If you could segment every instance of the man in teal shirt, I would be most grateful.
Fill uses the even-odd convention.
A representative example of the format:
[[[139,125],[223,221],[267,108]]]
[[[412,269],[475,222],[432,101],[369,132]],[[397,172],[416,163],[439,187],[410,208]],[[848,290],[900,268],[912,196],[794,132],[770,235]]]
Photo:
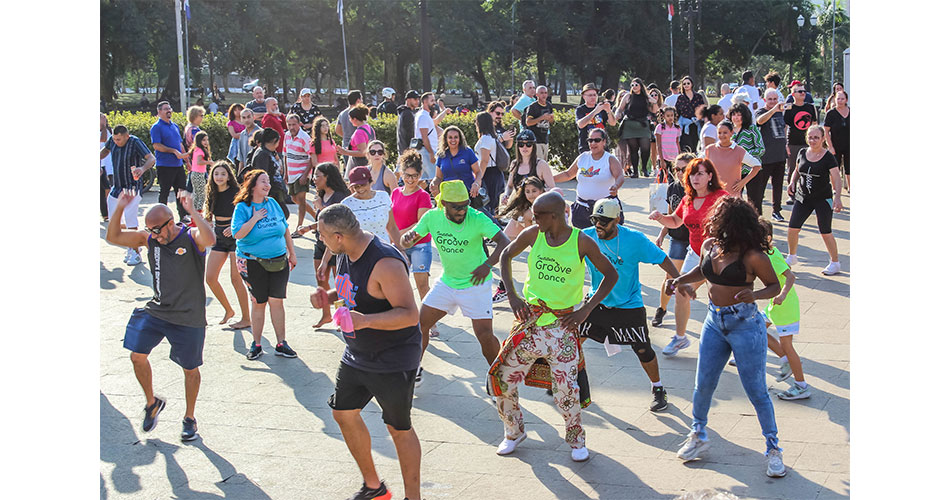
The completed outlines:
[[[642,299],[639,278],[639,263],[657,264],[671,276],[676,277],[679,273],[669,257],[642,232],[618,225],[622,207],[616,199],[606,198],[595,202],[591,219],[593,226],[582,231],[592,238],[617,271],[620,279],[607,296],[579,327],[580,336],[602,343],[606,341],[615,345],[631,345],[652,383],[653,400],[649,409],[655,412],[667,409],[667,394],[661,382],[656,357],[649,338],[645,309]],[[595,294],[604,277],[589,260],[584,259],[591,275],[591,295]]]

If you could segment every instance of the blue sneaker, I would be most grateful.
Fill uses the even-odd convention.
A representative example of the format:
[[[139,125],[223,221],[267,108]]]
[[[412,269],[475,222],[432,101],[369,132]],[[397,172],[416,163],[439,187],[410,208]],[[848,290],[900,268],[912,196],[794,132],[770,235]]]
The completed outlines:
[[[196,420],[192,418],[185,418],[182,423],[183,427],[182,426],[181,441],[185,442],[191,441],[197,438],[197,427]]]
[[[679,350],[685,349],[687,347],[691,344],[689,338],[684,336],[682,339],[674,335],[669,343],[662,351],[663,354],[669,356],[673,356],[677,354]]]
[[[155,426],[157,424],[158,416],[164,408],[167,402],[157,397],[154,397],[155,401],[153,404],[145,407],[145,417],[143,421],[143,430],[147,432],[151,431]]]

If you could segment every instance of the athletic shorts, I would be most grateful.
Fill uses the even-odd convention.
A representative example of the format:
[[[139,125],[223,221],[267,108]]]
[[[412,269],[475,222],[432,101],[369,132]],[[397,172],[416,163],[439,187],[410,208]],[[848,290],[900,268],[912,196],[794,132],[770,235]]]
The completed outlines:
[[[685,274],[687,273],[700,264],[700,257],[693,251],[691,247],[688,247],[683,263],[680,270],[680,274]]]
[[[432,261],[432,247],[430,242],[420,243],[405,250],[406,255],[408,256],[411,264],[410,268],[412,273],[429,273]]]
[[[126,228],[130,229],[134,229],[138,228],[138,218],[137,220],[139,204],[142,198],[140,194],[137,194],[126,206],[123,212]],[[108,211],[110,218],[115,217],[115,212],[119,198],[114,197],[110,194],[107,198]]]
[[[318,239],[315,244],[313,255],[314,260],[318,261],[322,260],[327,248],[323,242]],[[328,268],[335,270],[337,263],[337,255],[331,255],[328,262]]]
[[[800,329],[800,323],[801,322],[797,321],[791,324],[779,326],[778,325],[770,324],[775,328],[778,337],[790,336],[799,333]],[[770,323],[766,317],[766,324],[769,325]]]
[[[123,346],[133,352],[143,354],[149,354],[153,348],[159,344],[163,338],[167,338],[171,347],[169,358],[184,369],[189,370],[197,368],[203,364],[203,348],[205,336],[205,327],[191,327],[174,324],[153,316],[141,308],[136,308],[133,312],[127,325]]]
[[[795,200],[789,220],[788,225],[789,228],[800,229],[813,212],[816,214],[820,234],[828,234],[832,233],[833,206],[833,199],[813,199],[807,198],[802,201]]]
[[[286,298],[287,283],[289,278],[290,268],[289,263],[279,272],[268,272],[255,260],[251,259],[237,258],[237,266],[240,273],[256,303],[261,304],[267,303],[268,298],[275,298],[282,299]]]
[[[421,304],[444,312],[452,316],[460,308],[464,316],[472,320],[493,318],[492,297],[492,286],[490,274],[484,283],[463,289],[455,289],[448,286],[440,278],[426,295]]]
[[[668,255],[671,260],[684,260],[687,254],[687,250],[689,249],[689,245],[688,240],[679,240],[674,238],[670,238],[669,250]]]
[[[374,398],[382,411],[383,421],[397,430],[403,431],[411,429],[411,412],[416,370],[402,372],[378,373],[361,370],[341,362],[337,373],[335,390],[328,400],[328,404],[332,409],[340,411],[355,410],[362,410],[369,401]]]
[[[303,193],[305,194],[309,192],[309,183],[300,186],[299,179],[287,185],[288,189],[289,196],[292,197],[299,193]]]
[[[227,226],[215,226],[214,230],[216,239],[215,243],[211,250],[215,251],[228,253],[236,251],[236,240],[231,236],[225,236],[223,233],[225,229],[230,227],[229,225]]]
[[[610,343],[617,345],[637,345],[650,343],[647,325],[645,306],[633,309],[611,308],[599,304],[578,328],[579,335],[601,343],[609,336]]]

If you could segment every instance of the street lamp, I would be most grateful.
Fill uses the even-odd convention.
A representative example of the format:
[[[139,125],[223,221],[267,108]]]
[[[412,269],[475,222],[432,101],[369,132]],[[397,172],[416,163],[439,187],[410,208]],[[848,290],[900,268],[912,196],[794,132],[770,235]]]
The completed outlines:
[[[806,82],[805,84],[806,90],[810,91],[810,53],[807,51],[803,51],[804,53],[806,69]],[[800,39],[804,45],[807,34],[810,34],[811,28],[800,31]],[[805,24],[805,18],[800,14],[797,19],[797,24],[800,29],[804,28]],[[813,14],[809,19],[810,25],[813,27],[817,25],[818,21],[818,16]]]

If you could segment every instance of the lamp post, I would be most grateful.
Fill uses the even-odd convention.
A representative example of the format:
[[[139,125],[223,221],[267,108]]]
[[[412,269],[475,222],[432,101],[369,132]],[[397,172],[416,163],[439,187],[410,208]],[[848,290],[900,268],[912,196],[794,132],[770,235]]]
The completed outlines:
[[[810,34],[811,28],[807,28],[803,29],[805,25],[805,18],[800,14],[797,19],[797,24],[800,29],[800,38],[803,44],[805,43],[806,39]],[[806,80],[805,84],[806,90],[810,92],[810,51],[806,50],[803,50],[803,55],[805,59],[806,73]],[[809,20],[811,27],[817,26],[818,19],[817,16],[813,14]]]

